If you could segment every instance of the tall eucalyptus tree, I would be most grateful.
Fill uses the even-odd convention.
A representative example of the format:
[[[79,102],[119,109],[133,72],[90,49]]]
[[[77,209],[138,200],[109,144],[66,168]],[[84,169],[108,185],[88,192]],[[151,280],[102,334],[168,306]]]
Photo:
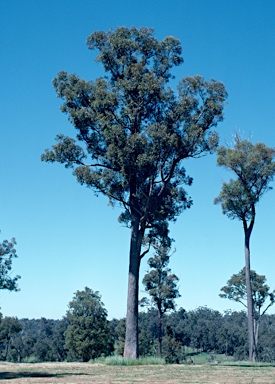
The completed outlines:
[[[74,174],[79,182],[108,197],[112,205],[116,202],[124,209],[118,220],[128,225],[131,230],[127,309],[126,338],[124,356],[134,358],[138,356],[138,288],[140,261],[147,251],[142,248],[145,238],[151,240],[159,235],[163,237],[167,234],[167,223],[174,220],[185,209],[190,207],[192,202],[183,186],[192,184],[192,179],[187,175],[182,164],[182,159],[198,157],[215,149],[218,143],[218,134],[210,129],[223,119],[223,107],[227,95],[223,84],[213,80],[206,82],[202,76],[188,77],[180,80],[176,93],[167,85],[173,77],[170,71],[173,66],[179,66],[182,62],[180,41],[170,36],[159,41],[155,38],[152,29],[121,27],[107,32],[99,31],[91,34],[87,40],[88,48],[99,52],[97,59],[103,66],[106,75],[93,81],[86,81],[73,74],[69,74],[63,71],[53,81],[58,97],[64,100],[61,111],[68,114],[77,132],[75,140],[62,134],[57,136],[57,144],[42,155],[42,161],[64,163],[66,167],[74,168]]]

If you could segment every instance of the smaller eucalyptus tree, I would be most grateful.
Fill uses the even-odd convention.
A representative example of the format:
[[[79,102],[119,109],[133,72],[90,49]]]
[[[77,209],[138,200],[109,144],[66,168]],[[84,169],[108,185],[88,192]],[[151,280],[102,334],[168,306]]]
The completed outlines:
[[[275,302],[275,291],[270,292],[270,288],[266,283],[266,277],[263,275],[258,275],[254,270],[250,270],[250,275],[252,292],[253,306],[253,316],[254,328],[255,346],[257,351],[259,329],[260,321],[262,317],[267,311]],[[227,285],[221,288],[222,293],[218,295],[222,298],[226,298],[233,301],[241,303],[247,309],[247,299],[246,280],[246,276],[245,267],[237,274],[233,274],[231,278],[227,281]]]
[[[171,269],[167,267],[170,260],[169,248],[159,245],[161,246],[155,246],[155,253],[153,257],[149,258],[148,264],[151,269],[144,277],[142,282],[145,286],[145,290],[151,297],[151,304],[158,310],[158,356],[162,358],[162,347],[163,325],[163,316],[167,311],[175,309],[175,299],[181,296],[178,289],[177,284],[179,280],[175,274],[171,274]],[[146,299],[141,300],[146,303]]]
[[[275,172],[275,162],[273,161],[275,154],[275,149],[267,147],[264,143],[260,143],[252,144],[250,140],[242,140],[237,133],[234,137],[234,148],[227,148],[221,145],[217,151],[217,165],[222,166],[234,172],[236,179],[231,179],[228,183],[224,182],[220,194],[214,201],[215,204],[221,203],[223,214],[227,215],[230,219],[238,219],[242,222],[244,231],[244,237],[246,283],[247,297],[248,325],[249,361],[256,361],[256,350],[254,329],[253,322],[253,302],[250,271],[250,238],[255,223],[256,211],[256,206],[263,194],[272,188],[268,185],[273,179]]]

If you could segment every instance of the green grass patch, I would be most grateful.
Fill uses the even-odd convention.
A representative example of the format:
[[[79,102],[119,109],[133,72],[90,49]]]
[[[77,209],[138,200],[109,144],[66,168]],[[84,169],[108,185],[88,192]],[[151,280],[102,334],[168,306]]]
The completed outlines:
[[[201,364],[229,364],[234,362],[234,360],[233,356],[228,356],[224,354],[220,354],[211,352],[202,352],[194,349],[190,347],[184,347],[183,352],[185,353],[186,359],[186,363]]]
[[[191,360],[192,358],[193,363],[196,364],[222,364],[233,363],[234,360],[232,356],[228,356],[221,354],[203,352],[201,353],[192,353],[187,355],[187,361],[189,357]]]
[[[153,357],[141,357],[137,359],[125,358],[119,355],[115,355],[115,356],[106,357],[102,362],[107,365],[131,366],[142,365],[161,365],[165,364],[165,360],[161,358]]]
[[[180,364],[125,366],[115,366],[99,363],[95,364],[83,363],[40,363],[36,364],[20,363],[0,363],[0,382],[6,383],[11,382],[17,383],[42,384],[78,384],[91,383],[95,384],[112,383],[153,384],[151,383],[174,384],[211,384],[216,383],[237,384],[274,384],[275,368],[269,365],[239,365],[226,366],[222,364],[208,364],[194,365]]]

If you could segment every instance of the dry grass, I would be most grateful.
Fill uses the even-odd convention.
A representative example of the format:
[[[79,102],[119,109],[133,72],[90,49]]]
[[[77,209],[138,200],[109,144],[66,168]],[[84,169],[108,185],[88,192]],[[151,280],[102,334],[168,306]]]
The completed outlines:
[[[233,366],[211,365],[169,365],[147,366],[108,366],[101,364],[77,363],[54,363],[26,364],[0,363],[0,379],[1,383],[17,384],[20,383],[30,383],[35,384],[44,383],[50,384],[54,383],[65,384],[116,384],[121,383],[128,384],[132,383],[171,384],[191,383],[202,384],[212,383],[221,384],[254,384],[258,383],[263,384],[275,384],[275,367],[267,366]]]

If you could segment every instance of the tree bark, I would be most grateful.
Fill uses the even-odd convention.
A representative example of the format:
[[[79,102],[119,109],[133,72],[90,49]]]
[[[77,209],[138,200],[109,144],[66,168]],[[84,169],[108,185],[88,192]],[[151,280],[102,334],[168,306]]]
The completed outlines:
[[[162,325],[163,315],[159,310],[158,312],[158,357],[162,358]]]
[[[249,356],[249,360],[255,362],[256,360],[255,336],[254,331],[254,316],[253,303],[252,292],[250,272],[250,242],[251,228],[245,230],[245,263],[246,279],[247,301],[248,324],[248,334]]]
[[[141,243],[143,236],[143,234],[139,228],[139,221],[138,217],[133,217],[132,220],[130,254],[128,284],[127,310],[126,321],[126,333],[125,337],[124,358],[138,358],[138,303],[139,281],[140,257],[141,247]]]

